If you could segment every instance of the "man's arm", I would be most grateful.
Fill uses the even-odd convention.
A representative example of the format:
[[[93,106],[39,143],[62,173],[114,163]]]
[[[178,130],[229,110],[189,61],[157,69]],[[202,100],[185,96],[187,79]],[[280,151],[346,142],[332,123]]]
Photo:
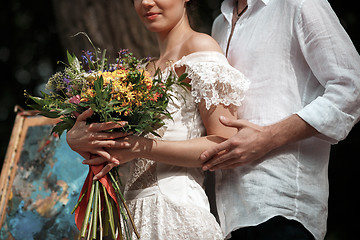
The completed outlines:
[[[354,46],[332,10],[328,1],[304,1],[296,19],[295,29],[304,57],[317,79],[324,88],[324,94],[315,99],[298,112],[290,117],[275,124],[267,126],[258,126],[243,120],[221,122],[226,126],[238,128],[239,132],[231,138],[215,147],[204,152],[201,157],[204,162],[203,169],[213,170],[221,168],[231,168],[242,165],[260,158],[269,152],[284,145],[318,134],[322,138],[331,143],[335,143],[345,138],[355,123],[359,122],[360,110],[359,106],[360,102],[359,90],[360,86],[360,58]]]
[[[238,133],[227,140],[207,150],[201,154],[200,159],[204,161],[203,170],[209,170],[213,171],[219,169],[225,169],[234,168],[251,162],[259,159],[271,151],[287,144],[295,142],[318,134],[317,130],[316,130],[297,115],[295,114],[277,123],[267,126],[259,126],[244,120],[231,120],[220,116],[220,120],[226,127],[233,127],[238,129]]]

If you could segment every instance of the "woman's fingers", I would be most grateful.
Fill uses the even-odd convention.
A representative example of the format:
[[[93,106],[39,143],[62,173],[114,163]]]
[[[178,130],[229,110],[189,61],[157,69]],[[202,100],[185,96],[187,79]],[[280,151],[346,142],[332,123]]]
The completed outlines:
[[[109,163],[108,164],[104,166],[104,167],[100,172],[95,175],[93,179],[94,181],[99,179],[103,177],[109,172],[110,172],[112,168],[116,166],[115,164]]]
[[[88,160],[84,160],[83,163],[83,164],[94,165],[98,165],[107,163],[100,172],[97,173],[93,178],[94,181],[99,179],[103,177],[114,167],[118,166],[119,165],[112,162],[108,163],[106,162],[109,162],[105,159],[101,157],[96,157]]]
[[[118,166],[119,164],[114,162],[110,162],[106,159],[102,157],[99,156],[91,159],[85,160],[82,162],[83,164],[92,165],[99,165],[107,163],[103,168],[102,170],[101,170],[93,177],[93,181],[97,180],[103,177],[114,167]]]
[[[93,111],[90,107],[89,109],[88,109],[82,113],[77,117],[77,121],[84,121],[88,118],[91,117],[94,112]]]
[[[95,157],[90,159],[86,159],[82,162],[83,164],[92,165],[99,165],[107,162],[110,163],[117,165],[121,164],[120,163],[120,161],[116,158],[111,155],[106,151],[102,149],[101,150],[95,151],[91,154],[97,156]]]
[[[126,137],[127,136],[131,135],[130,133],[120,132],[114,132],[110,133],[102,132],[90,132],[89,134],[89,138],[91,141],[102,140],[112,140]]]
[[[99,148],[119,148],[123,149],[130,148],[132,145],[126,141],[114,140],[95,140],[91,143],[94,147]]]
[[[107,162],[107,160],[101,157],[97,157],[95,158],[90,159],[86,160],[85,159],[82,163],[84,164],[91,165],[98,165],[103,164]]]
[[[121,128],[125,126],[128,123],[124,121],[120,121],[122,122],[112,122],[98,123],[94,123],[90,124],[89,129],[89,131],[98,132],[105,131],[113,129]]]
[[[102,149],[97,151],[96,150],[96,155],[98,155],[100,157],[104,158],[108,163],[112,163],[118,165],[120,164],[120,161],[116,158],[113,156],[108,152]]]

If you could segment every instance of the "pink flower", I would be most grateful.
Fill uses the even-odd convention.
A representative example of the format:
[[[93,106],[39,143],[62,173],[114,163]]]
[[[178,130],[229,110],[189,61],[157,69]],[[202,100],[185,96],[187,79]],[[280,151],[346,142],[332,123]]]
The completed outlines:
[[[69,101],[70,103],[79,104],[81,100],[81,99],[80,95],[76,95],[72,97],[69,99]]]

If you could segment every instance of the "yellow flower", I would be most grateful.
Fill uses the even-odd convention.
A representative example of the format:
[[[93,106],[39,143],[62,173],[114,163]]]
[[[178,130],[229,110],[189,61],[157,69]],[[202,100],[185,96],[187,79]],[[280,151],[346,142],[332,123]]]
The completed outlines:
[[[116,70],[112,73],[114,78],[118,78],[121,79],[126,78],[126,77],[128,73],[128,72],[127,70],[119,69],[121,70]]]
[[[133,99],[134,101],[134,93],[131,91],[126,91],[125,93],[125,97],[131,102]]]
[[[142,106],[142,102],[138,100],[137,100],[135,104],[136,104],[137,107]]]
[[[123,114],[125,115],[123,116],[128,116],[131,112],[131,108],[130,110],[125,110]]]
[[[90,88],[89,87],[83,95],[85,95],[85,97],[93,97],[94,95],[94,91]]]
[[[148,90],[150,90],[152,87],[153,83],[151,75],[148,71],[144,71],[143,69],[142,73],[144,77],[142,81],[142,83],[146,83],[144,84],[146,85]]]
[[[113,79],[112,77],[112,73],[110,72],[103,72],[102,75],[104,82],[105,87],[107,85],[111,83],[109,82]]]
[[[116,93],[126,94],[128,92],[132,90],[130,89],[122,84],[123,83],[118,82],[114,82],[113,85],[113,92]]]

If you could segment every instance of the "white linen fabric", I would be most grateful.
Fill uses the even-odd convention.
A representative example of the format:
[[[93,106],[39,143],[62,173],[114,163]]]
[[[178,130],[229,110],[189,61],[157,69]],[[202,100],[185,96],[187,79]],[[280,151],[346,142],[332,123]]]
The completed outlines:
[[[201,169],[173,166],[145,159],[137,159],[126,164],[119,169],[124,186],[124,194],[142,240],[168,239],[172,240],[185,239],[197,239],[210,240],[225,239],[215,218],[210,212],[208,199],[203,188],[204,173]],[[166,70],[164,74],[168,74],[173,68],[185,66],[191,83],[191,91],[179,88],[174,91],[176,98],[169,102],[168,108],[173,120],[166,119],[166,125],[159,130],[163,140],[185,140],[203,136],[206,134],[198,109],[197,104],[201,99],[205,99],[208,107],[222,103],[226,105],[232,104],[239,105],[246,89],[248,88],[249,82],[239,71],[229,65],[225,56],[216,52],[197,52],[184,57]]]
[[[360,109],[360,58],[353,45],[327,1],[323,0],[248,0],[248,9],[237,22],[229,44],[228,59],[230,64],[246,75],[252,82],[241,106],[238,110],[238,117],[260,125],[268,125],[282,120],[295,113],[320,132],[318,136],[285,146],[273,152],[254,164],[230,170],[217,171],[216,184],[217,207],[222,228],[225,235],[241,227],[257,225],[275,216],[280,215],[300,222],[318,239],[323,239],[326,232],[326,223],[328,208],[328,166],[330,145],[345,138],[355,123],[359,121]],[[225,52],[229,41],[234,4],[235,0],[225,0],[221,8],[222,14],[218,16],[213,25],[212,34]]]

